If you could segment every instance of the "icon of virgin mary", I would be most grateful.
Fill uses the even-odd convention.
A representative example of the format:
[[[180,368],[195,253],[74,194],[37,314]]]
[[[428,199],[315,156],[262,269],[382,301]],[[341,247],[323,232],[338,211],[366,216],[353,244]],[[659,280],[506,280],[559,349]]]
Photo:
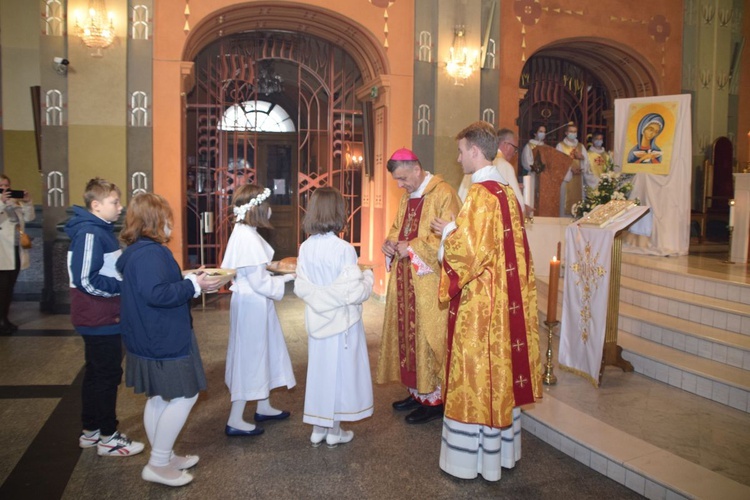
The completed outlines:
[[[648,113],[640,120],[637,130],[637,143],[629,152],[627,160],[628,163],[640,164],[645,163],[657,164],[661,163],[662,152],[656,143],[656,139],[663,130],[665,123],[664,119],[660,114],[654,113]]]

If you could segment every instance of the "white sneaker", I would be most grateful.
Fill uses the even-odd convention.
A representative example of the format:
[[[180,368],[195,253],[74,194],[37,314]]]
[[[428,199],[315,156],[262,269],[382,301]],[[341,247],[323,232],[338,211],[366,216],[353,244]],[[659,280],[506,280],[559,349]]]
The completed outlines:
[[[90,448],[96,446],[100,440],[100,432],[101,431],[97,430],[89,435],[84,431],[82,431],[79,437],[79,447],[83,449]]]
[[[341,444],[349,443],[353,439],[354,435],[353,431],[340,430],[340,432],[338,435],[334,435],[329,432],[326,437],[326,441],[328,448],[334,448]]]
[[[144,447],[143,443],[131,440],[125,435],[119,432],[115,432],[107,441],[100,439],[97,445],[97,452],[99,456],[114,456],[125,457],[135,455],[143,451]]]
[[[151,467],[150,465],[146,465],[142,471],[142,479],[148,481],[175,487],[185,485],[189,483],[193,480],[193,476],[189,473],[185,471],[180,471],[179,477],[171,478],[164,477],[157,472],[155,468]]]

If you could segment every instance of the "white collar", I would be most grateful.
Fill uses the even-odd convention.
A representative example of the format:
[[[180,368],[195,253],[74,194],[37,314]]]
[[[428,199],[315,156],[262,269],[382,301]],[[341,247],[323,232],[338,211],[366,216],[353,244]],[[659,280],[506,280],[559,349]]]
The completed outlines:
[[[425,190],[432,176],[431,172],[426,172],[425,178],[418,188],[418,189],[411,193],[410,196],[411,199],[420,198],[422,197]]]
[[[476,171],[471,175],[471,179],[472,183],[476,183],[483,182],[488,180],[495,181],[505,184],[508,184],[505,180],[494,165],[489,165]]]
[[[604,147],[596,148],[594,145],[590,146],[589,151],[594,152],[598,154],[603,154],[605,151]]]

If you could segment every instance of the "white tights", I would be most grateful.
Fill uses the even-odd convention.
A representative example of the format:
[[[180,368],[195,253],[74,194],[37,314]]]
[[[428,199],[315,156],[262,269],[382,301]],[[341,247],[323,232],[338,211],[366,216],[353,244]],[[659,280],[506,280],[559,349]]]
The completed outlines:
[[[144,425],[147,436],[152,449],[149,461],[149,465],[157,467],[164,467],[169,465],[170,460],[175,442],[186,421],[188,416],[198,397],[197,394],[190,398],[177,398],[166,400],[159,396],[148,398],[144,411]]]

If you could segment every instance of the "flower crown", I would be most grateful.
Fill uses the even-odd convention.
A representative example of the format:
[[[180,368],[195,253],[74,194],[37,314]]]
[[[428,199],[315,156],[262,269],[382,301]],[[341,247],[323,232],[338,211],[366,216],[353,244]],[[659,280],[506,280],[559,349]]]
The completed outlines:
[[[269,188],[265,188],[262,192],[252,199],[247,203],[243,205],[233,207],[233,212],[236,218],[234,223],[237,223],[245,220],[246,215],[249,210],[253,207],[261,205],[263,202],[269,198],[271,194],[271,190]]]

